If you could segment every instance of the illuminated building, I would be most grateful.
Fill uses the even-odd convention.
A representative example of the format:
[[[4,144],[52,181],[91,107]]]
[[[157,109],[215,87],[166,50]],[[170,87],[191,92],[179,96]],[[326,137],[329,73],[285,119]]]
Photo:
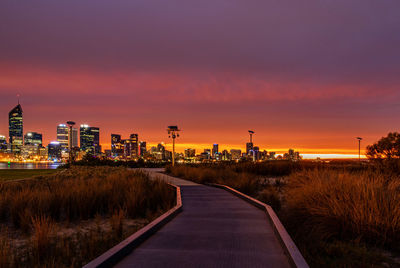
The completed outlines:
[[[22,146],[23,144],[23,111],[21,106],[18,102],[18,105],[13,108],[9,113],[9,142],[11,146],[11,152],[19,154]]]
[[[99,128],[97,127],[91,127],[91,131],[93,135],[94,139],[94,148],[95,154],[99,154],[101,153],[100,136]]]
[[[59,142],[62,149],[63,150],[67,150],[68,148],[68,135],[69,129],[68,131],[68,126],[64,124],[59,124],[57,127],[57,141]]]
[[[221,154],[222,154],[222,157],[221,157],[223,161],[227,161],[231,160],[231,156],[227,150],[223,150]]]
[[[246,142],[246,155],[253,155],[253,144],[252,142],[248,142],[247,144]]]
[[[241,156],[241,150],[239,149],[231,149],[230,152],[232,161],[233,160],[240,160]]]
[[[41,149],[40,147],[38,151],[38,155],[40,159],[41,160],[47,160],[48,158],[48,147],[47,149],[43,147],[41,147]]]
[[[219,150],[218,146],[219,148],[218,144],[213,144],[212,155],[212,156],[214,159],[216,155],[219,151]]]
[[[195,157],[195,149],[189,148],[187,149],[185,149],[184,152],[185,158],[191,158]]]
[[[25,134],[24,139],[24,144],[27,145],[34,145],[38,147],[42,147],[42,134],[35,132],[29,132]]]
[[[259,160],[260,158],[260,154],[259,147],[255,147],[253,148],[254,160]]]
[[[79,147],[78,142],[78,130],[76,128],[72,128],[72,130],[69,130],[68,134],[71,135],[70,131],[71,133],[72,131],[72,138],[71,136],[72,140],[71,138],[72,145],[71,148],[75,148]]]
[[[200,159],[203,160],[210,160],[211,156],[210,149],[205,149],[204,152],[203,151],[200,155]]]
[[[80,128],[80,147],[81,151],[93,154],[100,154],[101,150],[101,147],[99,143],[99,136],[100,136],[98,127],[91,127],[87,125],[81,125]]]
[[[299,152],[295,152],[293,149],[289,149],[288,152],[289,153],[285,153],[282,158],[286,160],[297,161],[302,159],[302,157],[301,157]]]
[[[139,143],[140,155],[140,156],[144,156],[147,152],[146,143],[147,142],[143,141]]]
[[[138,157],[139,150],[138,141],[138,134],[131,134],[129,139],[126,139],[124,145],[124,154],[125,158],[129,158],[129,159]]]
[[[1,135],[0,136],[0,152],[3,153],[7,152],[7,141],[5,136]]]
[[[111,156],[114,157],[122,157],[124,154],[124,143],[122,139],[121,141],[121,135],[117,134],[111,134]]]
[[[48,159],[54,161],[58,161],[62,158],[61,157],[62,148],[60,143],[56,141],[52,141],[48,146]]]
[[[160,144],[157,145],[157,147],[152,147],[151,150],[152,155],[156,158],[155,159],[160,161],[168,159],[169,156],[166,150],[165,149],[164,145],[160,143]]]

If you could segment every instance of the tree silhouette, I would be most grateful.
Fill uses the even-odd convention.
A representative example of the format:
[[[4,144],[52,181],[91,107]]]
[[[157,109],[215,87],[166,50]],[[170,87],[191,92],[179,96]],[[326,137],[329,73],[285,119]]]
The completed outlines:
[[[380,140],[375,143],[371,145],[367,146],[367,150],[366,154],[369,159],[376,159],[381,160],[385,159],[388,160],[395,159],[399,159],[400,157],[400,134],[396,132],[390,132],[386,137],[382,137]]]

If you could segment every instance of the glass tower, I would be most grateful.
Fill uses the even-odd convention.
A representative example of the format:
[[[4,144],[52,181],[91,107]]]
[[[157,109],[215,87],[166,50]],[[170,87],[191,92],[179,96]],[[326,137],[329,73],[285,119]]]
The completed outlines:
[[[14,153],[19,153],[21,152],[21,148],[23,144],[23,111],[21,106],[18,102],[18,105],[13,108],[9,113],[9,142],[11,145],[11,152]]]
[[[24,137],[24,144],[27,145],[34,145],[40,147],[42,147],[42,134],[35,132],[28,132]]]
[[[68,138],[69,138],[68,134],[69,130],[67,125],[63,124],[59,124],[57,127],[57,142],[59,142],[61,149],[64,150],[68,149],[68,142],[69,144]]]
[[[124,150],[124,142],[125,141],[121,140],[121,135],[117,134],[111,134],[111,153],[113,157],[119,157],[123,156]]]
[[[96,154],[100,154],[101,152],[101,147],[99,141],[100,140],[99,129],[98,127],[91,127],[87,125],[81,125],[80,128],[80,146],[81,150],[89,153]]]

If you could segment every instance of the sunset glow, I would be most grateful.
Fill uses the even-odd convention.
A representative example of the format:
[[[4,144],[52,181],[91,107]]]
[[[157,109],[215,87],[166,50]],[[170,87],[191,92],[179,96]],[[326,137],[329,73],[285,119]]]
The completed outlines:
[[[6,113],[17,103],[16,94],[20,93],[24,111],[24,126],[27,131],[41,131],[45,145],[56,138],[56,126],[69,120],[100,127],[100,140],[105,150],[110,148],[110,133],[118,133],[125,137],[132,133],[139,133],[139,139],[154,144],[169,142],[165,129],[170,124],[178,124],[183,130],[177,146],[179,152],[189,147],[201,150],[217,143],[223,148],[243,149],[248,139],[247,129],[255,129],[254,143],[262,150],[286,152],[290,147],[308,156],[328,154],[354,157],[358,152],[358,144],[355,137],[363,136],[362,149],[400,125],[399,52],[400,39],[391,34],[400,31],[398,15],[394,9],[358,1],[320,4],[317,0],[306,6],[297,4],[289,9],[287,2],[231,5],[226,1],[213,2],[203,1],[194,7],[178,1],[175,8],[158,1],[115,2],[111,9],[103,0],[95,6],[82,3],[77,11],[72,2],[55,3],[43,0],[43,6],[20,5],[13,1],[5,1],[0,6],[2,23],[0,49],[0,115],[0,135],[7,135],[8,129]],[[68,12],[74,15],[68,24],[61,18]],[[377,20],[371,20],[369,15],[372,10],[377,14]],[[349,6],[356,6],[358,11],[350,12]],[[329,32],[317,25],[331,27]],[[286,16],[276,16],[285,9]],[[242,36],[235,35],[239,28]]]

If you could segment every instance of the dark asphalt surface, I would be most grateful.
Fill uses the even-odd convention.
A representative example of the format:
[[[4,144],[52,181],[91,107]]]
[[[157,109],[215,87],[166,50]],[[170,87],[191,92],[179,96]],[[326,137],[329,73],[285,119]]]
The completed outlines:
[[[288,260],[264,212],[226,191],[222,189],[200,185],[198,186],[181,186],[183,206],[183,211],[175,218],[115,266],[117,267],[231,267],[290,267]]]

